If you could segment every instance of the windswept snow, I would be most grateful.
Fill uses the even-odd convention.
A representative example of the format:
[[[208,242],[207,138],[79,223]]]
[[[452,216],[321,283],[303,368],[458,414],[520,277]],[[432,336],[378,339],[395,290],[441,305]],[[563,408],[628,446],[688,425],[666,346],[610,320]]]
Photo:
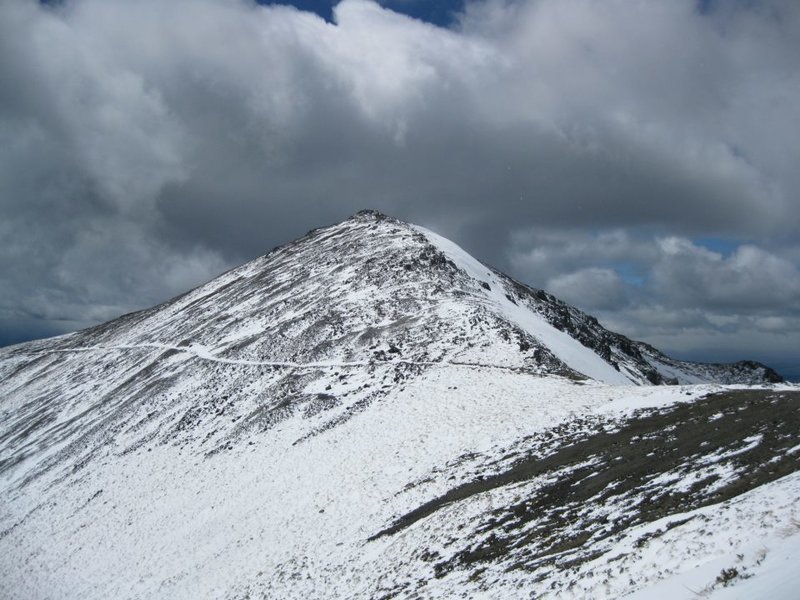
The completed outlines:
[[[6,502],[2,517],[0,594],[9,598],[79,598],[134,597],[147,598],[244,597],[258,593],[286,598],[329,597],[372,598],[380,587],[394,585],[415,574],[393,570],[399,556],[432,543],[430,527],[440,528],[455,517],[452,511],[395,539],[366,540],[396,516],[482,472],[494,461],[503,469],[504,457],[528,436],[569,423],[573,418],[615,420],[635,410],[683,403],[708,391],[702,388],[579,385],[565,380],[455,366],[437,366],[339,427],[298,444],[311,424],[308,419],[289,419],[227,451],[206,458],[197,444],[166,444],[157,437],[140,445],[136,428],[120,431],[111,446],[98,448],[87,465],[66,481],[62,469],[20,486],[30,465],[20,465],[3,473]],[[787,525],[800,494],[795,476],[790,487],[776,481],[783,504],[752,500],[739,514],[735,531],[725,524],[724,537],[750,535],[756,525],[772,532]],[[613,580],[608,594],[598,577],[579,584],[586,594],[571,597],[612,598],[631,588],[626,577]],[[476,587],[470,597],[505,598],[513,585],[531,585],[521,573],[511,576],[494,592]],[[500,494],[452,509],[470,512],[507,502],[520,492],[511,487]],[[428,597],[450,598],[462,584],[456,577],[431,582]],[[624,560],[626,573],[647,572],[647,556]],[[198,435],[223,425],[223,418],[199,427]],[[688,545],[698,534],[691,528],[683,530]],[[776,511],[774,520],[762,515]]]
[[[744,495],[734,501],[686,514],[694,520],[649,542],[641,559],[649,566],[638,586],[638,590],[622,597],[631,600],[693,600],[697,598],[708,598],[714,600],[751,600],[755,598],[774,600],[796,600],[800,586],[800,574],[796,567],[800,554],[800,476],[796,473]],[[631,550],[630,546],[619,551]]]

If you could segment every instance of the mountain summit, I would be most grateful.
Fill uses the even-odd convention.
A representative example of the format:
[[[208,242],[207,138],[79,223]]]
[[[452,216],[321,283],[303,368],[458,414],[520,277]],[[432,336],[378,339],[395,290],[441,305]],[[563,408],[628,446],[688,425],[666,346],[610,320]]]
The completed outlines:
[[[717,553],[723,542],[693,544],[702,528],[720,528],[732,540],[723,551],[742,555],[737,573],[752,575],[761,564],[748,536],[730,533],[734,514],[744,523],[763,523],[765,537],[791,525],[798,492],[800,394],[767,367],[752,362],[718,365],[683,362],[601,327],[597,320],[476,260],[453,243],[425,229],[372,211],[362,211],[340,224],[319,229],[161,305],[77,333],[0,350],[0,474],[5,502],[0,512],[0,595],[11,598],[63,598],[324,597],[370,598],[482,596],[506,598],[520,590],[533,596],[619,597],[691,570],[686,556]],[[662,549],[670,570],[646,571],[650,543]],[[771,498],[771,522],[760,506]]]
[[[307,235],[227,273],[186,294],[150,310],[135,313],[62,339],[53,348],[159,345],[222,360],[270,363],[385,363],[421,367],[434,363],[477,362],[535,373],[594,379],[608,383],[749,383],[782,381],[774,371],[751,361],[725,365],[704,365],[672,360],[651,347],[605,330],[596,320],[540,290],[530,288],[477,261],[453,243],[421,227],[411,225],[368,209],[337,225],[311,231]]]

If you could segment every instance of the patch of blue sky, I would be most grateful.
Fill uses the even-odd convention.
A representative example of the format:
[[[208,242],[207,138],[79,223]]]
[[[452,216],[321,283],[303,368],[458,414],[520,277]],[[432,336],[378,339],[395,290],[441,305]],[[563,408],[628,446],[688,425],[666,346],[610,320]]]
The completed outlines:
[[[643,287],[647,280],[646,271],[639,265],[628,262],[610,262],[601,266],[606,268],[613,269],[625,283],[634,287],[639,288]]]
[[[698,237],[691,240],[696,245],[720,254],[726,258],[732,255],[738,248],[741,244],[741,242],[727,238],[713,237]]]
[[[713,0],[697,0],[697,10],[702,14],[706,14],[710,13],[713,9]]]
[[[339,2],[331,0],[301,0],[285,1],[263,0],[256,0],[259,5],[280,5],[293,6],[300,10],[314,13],[321,17],[327,21],[332,23],[333,17],[333,7]]]
[[[379,3],[386,8],[435,25],[445,27],[453,23],[455,15],[463,9],[465,0],[380,0]],[[340,0],[257,0],[258,4],[267,5],[277,4],[290,5],[304,11],[312,12],[320,16],[330,23],[333,19],[333,7],[338,4]]]

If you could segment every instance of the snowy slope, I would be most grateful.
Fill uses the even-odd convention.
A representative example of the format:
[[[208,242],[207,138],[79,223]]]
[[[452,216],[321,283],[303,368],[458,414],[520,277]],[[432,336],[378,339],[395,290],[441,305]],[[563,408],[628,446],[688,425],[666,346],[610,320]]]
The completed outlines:
[[[603,467],[591,455],[548,472],[467,497],[391,535],[373,538],[403,515],[463,484],[484,481],[528,454],[552,453],[554,439],[578,439],[587,428],[613,429],[622,417],[650,407],[660,410],[704,395],[711,388],[583,386],[560,379],[436,366],[402,390],[338,427],[298,444],[306,428],[302,418],[289,419],[233,448],[207,456],[199,443],[167,444],[157,438],[137,448],[135,427],[117,434],[114,443],[85,462],[65,460],[63,469],[22,484],[23,478],[5,476],[2,522],[0,596],[16,598],[377,597],[452,597],[465,592],[469,597],[508,598],[519,587],[545,597],[615,598],[709,562],[704,586],[746,550],[750,566],[758,560],[752,553],[759,540],[791,534],[800,495],[797,473],[698,510],[691,501],[675,506],[668,516],[638,523],[632,511],[654,486],[625,490],[601,502],[587,501],[572,514],[559,538],[569,541],[601,519],[632,523],[609,536],[575,547],[562,564],[544,562],[533,570],[508,568],[541,546],[535,541],[482,561],[462,560],[465,551],[475,553],[492,534],[492,514],[514,506],[567,476],[570,487]],[[785,455],[797,470],[797,456],[772,448],[760,460],[765,463]],[[747,473],[733,466],[720,468],[731,486]],[[198,425],[198,438],[224,423]],[[689,476],[676,466],[674,489]],[[539,528],[537,522],[525,524],[522,538]],[[542,518],[549,528],[554,522],[545,510]],[[662,475],[653,464],[651,481]],[[664,550],[669,549],[671,560],[664,565]],[[494,533],[499,540],[505,524]],[[708,456],[720,449],[713,443]]]
[[[770,373],[761,365],[682,371],[680,363],[600,327],[596,320],[486,266],[432,232],[368,211],[341,224],[315,231],[170,302],[76,334],[0,349],[0,598],[396,598],[621,597],[691,580],[723,594],[714,577],[733,564],[754,578],[733,577],[729,583],[751,585],[760,579],[785,585],[781,557],[795,556],[800,459],[800,391],[788,385],[766,384]],[[688,386],[630,385],[664,381],[664,366],[684,378],[759,380],[761,387],[703,384]],[[754,549],[758,539],[778,540],[763,558]],[[652,551],[670,558],[656,570]]]
[[[608,383],[629,384],[632,380],[577,340],[552,325],[541,315],[514,301],[500,275],[496,274],[452,242],[422,227],[416,227],[421,232],[459,268],[474,280],[487,282],[488,286],[484,291],[486,297],[485,302],[508,322],[525,332],[551,351],[560,360],[574,370],[596,380]]]

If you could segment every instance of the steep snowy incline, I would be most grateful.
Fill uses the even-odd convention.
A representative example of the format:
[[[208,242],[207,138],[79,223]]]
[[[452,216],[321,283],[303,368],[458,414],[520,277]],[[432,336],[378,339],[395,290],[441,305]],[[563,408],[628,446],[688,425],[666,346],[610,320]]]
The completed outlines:
[[[505,320],[482,301],[482,286],[459,269],[409,225],[372,212],[362,212],[340,224],[313,231],[301,239],[273,251],[167,303],[70,335],[0,350],[0,442],[4,442],[0,473],[26,463],[26,478],[59,470],[66,460],[86,461],[125,440],[125,451],[153,441],[180,445],[199,437],[203,452],[219,452],[250,439],[254,435],[299,415],[303,428],[300,440],[340,425],[434,365],[517,370],[536,375],[555,374],[580,377],[537,341]],[[120,430],[132,433],[119,439]]]
[[[485,281],[488,285],[484,290],[491,308],[512,324],[526,332],[551,351],[561,361],[574,370],[598,381],[613,384],[628,384],[641,381],[642,377],[627,377],[608,362],[604,360],[591,349],[552,325],[547,320],[537,313],[520,305],[513,300],[500,275],[478,261],[453,242],[417,225],[416,228],[460,268],[476,281]]]
[[[97,347],[128,347],[161,344],[166,346],[203,348],[217,358],[279,363],[362,362],[404,358],[417,363],[467,361],[530,369],[535,372],[570,374],[543,346],[538,353],[520,351],[518,338],[525,336],[483,301],[480,282],[470,279],[410,225],[367,210],[339,224],[310,232],[306,236],[230,272],[170,302],[55,341],[46,350]]]

